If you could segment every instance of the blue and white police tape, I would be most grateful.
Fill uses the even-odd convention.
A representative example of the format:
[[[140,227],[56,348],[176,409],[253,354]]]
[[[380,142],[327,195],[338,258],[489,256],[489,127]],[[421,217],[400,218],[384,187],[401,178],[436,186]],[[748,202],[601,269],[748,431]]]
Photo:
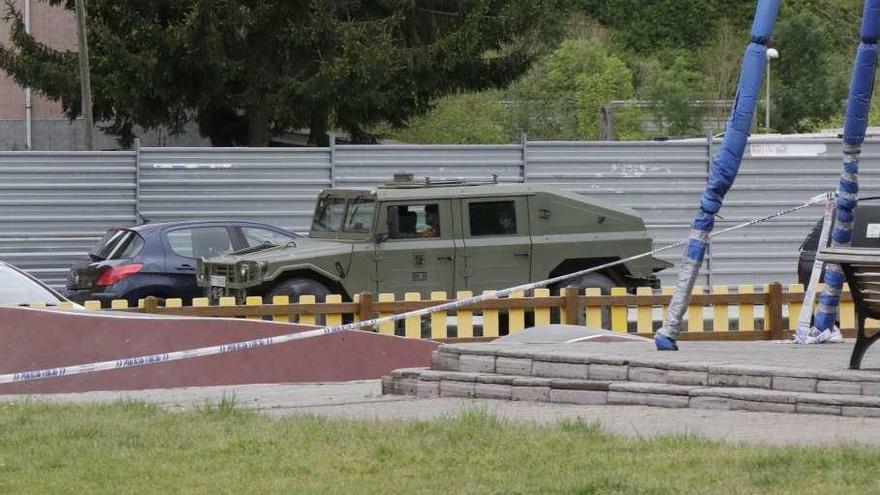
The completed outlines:
[[[0,375],[0,383],[14,383],[118,369],[182,360],[258,348],[322,336],[340,332],[374,327],[380,323],[392,322],[436,312],[453,310],[485,301],[504,297],[516,292],[526,291],[543,287],[639,259],[682,246],[688,243],[687,239],[651,251],[568,274],[544,280],[495,291],[465,299],[453,301],[403,313],[347,324],[270,337],[180,351],[123,358],[108,361],[5,374]],[[720,235],[753,225],[766,222],[832,198],[835,193],[823,193],[800,205],[714,232],[710,237]]]

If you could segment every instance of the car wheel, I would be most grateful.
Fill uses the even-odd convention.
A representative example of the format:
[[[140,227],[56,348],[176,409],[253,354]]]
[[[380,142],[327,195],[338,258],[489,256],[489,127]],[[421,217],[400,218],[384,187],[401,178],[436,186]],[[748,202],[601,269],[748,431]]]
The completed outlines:
[[[570,282],[567,286],[577,288],[580,294],[583,294],[586,289],[591,288],[599,288],[602,295],[611,295],[611,289],[618,286],[610,277],[600,273],[588,273]],[[609,307],[604,307],[601,312],[602,318],[602,328],[609,330],[611,329],[611,313]]]
[[[331,294],[330,289],[318,282],[311,279],[303,278],[293,278],[280,283],[267,292],[267,302],[271,302],[273,296],[289,296],[291,304],[299,301],[299,297],[303,295],[314,295],[317,303],[325,302],[326,296]],[[319,325],[323,325],[325,320],[324,316],[318,316],[316,320]]]

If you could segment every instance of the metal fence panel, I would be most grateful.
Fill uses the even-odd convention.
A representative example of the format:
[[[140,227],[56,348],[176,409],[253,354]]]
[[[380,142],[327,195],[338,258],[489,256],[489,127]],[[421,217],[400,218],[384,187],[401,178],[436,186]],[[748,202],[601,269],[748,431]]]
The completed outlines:
[[[549,185],[592,197],[616,205],[631,207],[640,213],[657,247],[680,240],[687,235],[689,225],[698,207],[698,202],[706,181],[708,166],[708,150],[705,141],[688,142],[637,142],[615,143],[580,142],[528,142],[526,173],[528,182]],[[683,250],[672,250],[657,257],[674,262],[678,260]],[[675,281],[674,270],[670,269],[661,274],[664,283],[669,284]],[[708,271],[704,267],[702,284],[708,283]]]
[[[324,148],[141,148],[139,162],[140,179],[139,200],[140,212],[144,219],[152,222],[185,219],[246,219],[263,221],[296,230],[308,230],[317,193],[331,184],[330,151]]]
[[[75,259],[83,257],[108,228],[115,226],[127,226],[135,223],[135,165],[134,152],[0,152],[0,258],[32,273],[53,286],[62,286],[69,266]]]
[[[521,181],[523,161],[523,147],[519,145],[385,145],[371,146],[344,145],[336,147],[334,157],[336,187],[369,187],[386,182],[397,172],[411,173],[418,177],[447,178],[463,178],[489,181],[495,173],[500,181]]]
[[[324,187],[369,187],[385,182],[396,172],[408,172],[420,177],[490,180],[495,173],[501,181],[523,181],[554,186],[634,209],[642,215],[657,247],[683,239],[695,214],[706,181],[710,159],[718,144],[699,140],[673,142],[527,142],[517,145],[379,145],[347,145],[319,148],[142,148],[136,152],[0,152],[0,257],[25,268],[54,285],[61,285],[69,263],[86,252],[109,226],[136,224],[136,208],[145,220],[236,218],[261,220],[297,230],[307,230],[317,192]],[[836,188],[842,150],[839,140],[756,136],[748,147],[737,182],[729,194],[717,224],[721,228],[793,206],[816,194]],[[799,245],[808,230],[822,215],[819,207],[714,239],[699,285],[779,282],[793,282]],[[880,139],[865,142],[860,179],[864,196],[880,191]],[[673,283],[676,271],[660,274],[665,284]],[[660,256],[678,262],[681,249]]]

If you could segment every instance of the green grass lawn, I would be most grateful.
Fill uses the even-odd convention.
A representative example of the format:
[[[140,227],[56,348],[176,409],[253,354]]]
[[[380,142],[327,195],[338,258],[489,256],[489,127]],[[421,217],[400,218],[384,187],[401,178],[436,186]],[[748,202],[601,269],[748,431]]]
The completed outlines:
[[[275,419],[243,411],[226,402],[191,412],[171,413],[140,403],[120,403],[103,406],[62,406],[31,403],[0,406],[0,493],[441,493],[710,494],[880,494],[880,451],[863,447],[813,448],[736,447],[693,438],[631,439],[610,435],[580,421],[547,426],[503,422],[478,410],[438,422],[381,422],[329,420],[310,417]]]

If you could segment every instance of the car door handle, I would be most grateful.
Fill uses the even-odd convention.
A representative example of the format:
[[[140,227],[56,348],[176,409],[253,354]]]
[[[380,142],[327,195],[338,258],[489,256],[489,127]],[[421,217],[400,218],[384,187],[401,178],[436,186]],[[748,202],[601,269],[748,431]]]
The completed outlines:
[[[454,259],[454,257],[450,256],[442,256],[437,258],[437,259],[443,261],[453,261]]]
[[[530,255],[530,253],[526,252],[522,252],[518,253],[515,253],[514,256],[519,257],[529,257]]]
[[[176,267],[176,270],[181,271],[191,271],[195,269],[192,265],[186,264],[181,264]]]

